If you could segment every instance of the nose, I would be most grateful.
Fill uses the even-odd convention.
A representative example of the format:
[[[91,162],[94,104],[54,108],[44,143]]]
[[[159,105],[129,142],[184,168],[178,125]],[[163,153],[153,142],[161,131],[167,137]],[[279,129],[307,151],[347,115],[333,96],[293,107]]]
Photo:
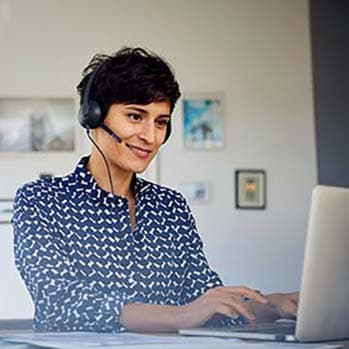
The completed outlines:
[[[145,122],[142,126],[142,128],[139,134],[139,138],[143,140],[145,143],[150,144],[154,144],[156,139],[156,128],[153,122]]]

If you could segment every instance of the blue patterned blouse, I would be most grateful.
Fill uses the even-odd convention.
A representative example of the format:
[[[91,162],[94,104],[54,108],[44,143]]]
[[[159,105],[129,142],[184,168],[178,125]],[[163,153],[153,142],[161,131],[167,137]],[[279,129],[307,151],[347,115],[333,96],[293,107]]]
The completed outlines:
[[[38,180],[24,185],[17,191],[12,222],[14,229],[14,248],[16,265],[30,293],[35,305],[34,327],[35,331],[101,331],[116,332],[125,330],[118,320],[124,304],[134,302],[174,305],[183,305],[194,300],[208,289],[222,284],[217,274],[211,270],[205,257],[192,213],[182,195],[174,191],[139,178],[135,179],[136,211],[137,228],[132,232],[127,201],[126,197],[116,196],[101,189],[87,169],[88,156],[80,160],[74,172],[66,176]]]

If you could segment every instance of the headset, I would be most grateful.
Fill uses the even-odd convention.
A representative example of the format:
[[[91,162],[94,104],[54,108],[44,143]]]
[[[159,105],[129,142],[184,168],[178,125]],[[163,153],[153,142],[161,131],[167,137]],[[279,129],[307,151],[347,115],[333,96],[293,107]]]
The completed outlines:
[[[123,141],[117,134],[104,124],[104,120],[106,116],[106,114],[102,112],[102,109],[98,101],[91,99],[91,94],[92,86],[96,76],[100,69],[103,64],[102,62],[100,65],[95,68],[88,79],[82,98],[82,104],[79,111],[78,116],[79,121],[80,125],[88,131],[100,127],[105,131],[115,140],[119,143]],[[163,144],[166,143],[170,136],[171,132],[171,122],[170,119],[167,125],[166,134],[164,139]]]

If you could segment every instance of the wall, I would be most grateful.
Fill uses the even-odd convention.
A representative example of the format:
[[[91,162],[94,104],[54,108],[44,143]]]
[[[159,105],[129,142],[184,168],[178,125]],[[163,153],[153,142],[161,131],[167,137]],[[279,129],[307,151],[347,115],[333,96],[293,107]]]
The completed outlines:
[[[190,52],[178,68],[184,92],[224,90],[226,96],[227,138],[224,151],[207,153],[182,151],[181,137],[177,137],[164,149],[161,164],[161,177],[166,184],[179,186],[182,181],[194,180],[209,181],[214,187],[212,205],[193,207],[212,263],[229,284],[247,284],[269,291],[277,289],[289,290],[299,286],[304,237],[306,229],[310,191],[315,182],[315,160],[310,57],[309,50],[308,15],[305,1],[248,1],[243,2],[225,2],[216,7],[210,2],[205,2],[208,6],[196,17],[196,7],[193,2],[182,19],[177,35],[181,38],[196,29],[189,37],[195,38],[195,51],[191,50],[192,40],[179,40],[176,45],[180,52]],[[263,168],[267,171],[268,193],[268,207],[266,211],[239,211],[234,209],[234,170],[240,168]],[[181,135],[182,125],[177,122],[175,134]],[[179,17],[180,8],[173,14]]]
[[[178,188],[183,181],[209,181],[212,188],[212,199],[208,205],[192,205],[211,264],[228,284],[246,284],[264,291],[297,289],[299,284],[311,189],[316,181],[316,175],[307,0],[221,0],[217,1],[199,0],[125,0],[57,1],[32,0],[28,2],[17,0],[0,0],[0,45],[1,49],[0,82],[0,96],[72,96],[82,68],[95,52],[110,52],[124,45],[143,45],[166,57],[175,69],[184,93],[224,92],[226,103],[225,147],[222,151],[192,152],[183,149],[181,134],[182,129],[180,104],[175,112],[173,136],[161,153],[160,176],[162,184]],[[0,196],[11,196],[19,184],[37,176],[41,172],[63,173],[71,169],[80,154],[89,150],[86,140],[82,136],[80,150],[72,155],[0,155],[1,170]],[[234,209],[234,171],[239,168],[264,168],[267,172],[268,206],[266,211],[242,211]],[[22,317],[30,315],[31,308],[18,306],[15,298],[23,298],[23,287],[17,278],[7,284],[11,292],[0,293],[0,317]],[[0,253],[0,266],[7,269],[8,261],[2,261],[6,254]],[[0,226],[1,233],[11,237],[9,227]],[[11,243],[6,242],[0,246],[11,252]],[[5,299],[8,311],[1,312]],[[12,272],[5,277],[13,278]]]

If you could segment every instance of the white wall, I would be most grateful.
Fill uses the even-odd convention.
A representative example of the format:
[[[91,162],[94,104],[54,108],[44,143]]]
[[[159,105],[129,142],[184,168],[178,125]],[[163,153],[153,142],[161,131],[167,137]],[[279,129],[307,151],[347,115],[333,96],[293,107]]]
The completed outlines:
[[[167,58],[175,69],[184,94],[196,92],[223,92],[226,100],[226,141],[223,151],[193,152],[183,150],[181,134],[182,129],[180,103],[174,115],[174,133],[161,154],[161,183],[178,188],[181,183],[191,181],[209,181],[212,187],[212,199],[208,205],[192,205],[205,244],[208,257],[213,267],[217,269],[228,284],[247,284],[265,291],[296,289],[299,284],[310,192],[316,181],[315,150],[312,99],[309,31],[307,0],[176,0],[50,0],[0,0],[0,44],[1,50],[0,79],[0,97],[55,96],[75,96],[75,87],[80,78],[80,72],[95,52],[109,53],[125,45],[139,45],[147,47]],[[79,137],[80,147],[76,154],[32,155],[0,154],[0,197],[12,197],[16,187],[21,183],[36,177],[42,172],[64,173],[72,169],[80,154],[88,151],[89,147],[83,136]],[[8,253],[11,249],[10,228],[1,224],[0,264],[3,286],[0,292],[0,317],[25,317],[31,314],[29,298],[25,298],[22,285],[9,269]],[[234,171],[240,168],[264,168],[267,172],[268,206],[266,211],[243,211],[234,209]]]
[[[213,265],[221,274],[227,283],[252,285],[263,290],[287,290],[297,288],[299,284],[310,194],[311,189],[316,182],[315,147],[313,117],[307,1],[245,1],[207,2],[199,10],[196,2],[191,2],[185,14],[180,15],[182,8],[178,8],[173,15],[180,20],[177,36],[184,39],[176,41],[176,46],[183,55],[176,63],[184,92],[205,91],[224,91],[226,96],[227,138],[224,152],[184,152],[180,135],[182,131],[181,110],[178,110],[177,121],[175,129],[176,136],[163,152],[161,166],[161,177],[166,184],[179,186],[181,182],[200,180],[212,182],[214,190],[212,204],[204,206],[193,206],[201,233],[206,243],[207,252]],[[268,205],[266,212],[234,210],[234,171],[240,168],[262,168],[267,171]]]

